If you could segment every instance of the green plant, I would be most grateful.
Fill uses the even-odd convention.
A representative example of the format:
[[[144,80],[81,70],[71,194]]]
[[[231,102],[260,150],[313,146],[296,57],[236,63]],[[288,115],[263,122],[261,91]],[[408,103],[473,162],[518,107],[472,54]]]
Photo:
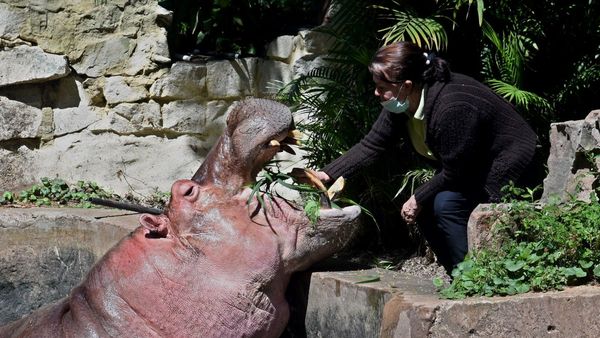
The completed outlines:
[[[56,178],[52,179],[44,177],[39,184],[36,184],[27,189],[22,191],[16,196],[10,192],[5,192],[3,198],[5,201],[25,203],[30,203],[38,206],[45,205],[50,205],[53,203],[61,204],[76,203],[83,207],[90,207],[91,205],[88,201],[90,197],[103,198],[112,197],[110,193],[101,188],[94,182],[78,181],[76,184],[71,186],[61,179]]]
[[[58,205],[68,205],[85,208],[90,208],[94,205],[88,200],[91,198],[97,198],[117,200],[123,200],[138,204],[142,204],[151,207],[164,208],[170,197],[170,193],[161,192],[157,190],[148,196],[135,197],[131,191],[122,196],[116,195],[101,187],[95,182],[81,180],[74,184],[70,184],[63,180],[58,178],[51,179],[44,176],[41,182],[17,193],[6,191],[0,195],[0,205],[6,205],[10,204],[23,205],[49,206]]]
[[[336,5],[329,24],[318,29],[318,31],[331,37],[332,47],[323,58],[322,66],[311,70],[287,84],[279,93],[278,98],[294,108],[297,115],[297,126],[308,138],[305,143],[306,159],[310,168],[321,168],[348,150],[367,134],[381,109],[377,99],[373,94],[373,80],[368,70],[368,64],[379,43],[374,37],[377,31],[375,9],[372,2],[348,0],[339,0]],[[372,237],[362,238],[366,245],[372,245],[374,250],[380,250],[387,245],[392,246],[406,247],[410,240],[409,231],[397,222],[399,208],[392,199],[402,178],[401,174],[407,167],[414,168],[414,158],[409,154],[404,154],[404,145],[399,145],[393,149],[401,156],[390,161],[379,162],[354,176],[346,191],[346,195],[368,210],[373,224],[377,231],[372,232]],[[389,241],[383,245],[379,243]]]
[[[328,196],[329,192],[325,192],[305,183],[299,183],[295,177],[282,171],[280,165],[282,161],[278,160],[271,160],[263,169],[259,174],[258,180],[250,186],[252,190],[247,201],[248,206],[254,197],[258,200],[259,204],[264,211],[267,207],[267,203],[272,203],[273,197],[281,197],[276,190],[277,185],[299,193],[303,209],[307,217],[313,225],[317,223],[322,203],[326,201],[333,208],[339,208],[343,205],[356,205],[360,207],[363,213],[372,218],[374,217],[369,210],[361,206],[351,199],[341,196],[337,192],[330,200]]]
[[[306,159],[310,167],[322,167],[348,149],[367,133],[380,110],[376,100],[372,93],[372,82],[367,67],[373,52],[377,46],[375,41],[369,36],[373,29],[369,12],[362,1],[342,0],[336,2],[337,6],[328,25],[315,29],[329,38],[333,45],[324,58],[323,65],[302,74],[282,88],[278,94],[278,99],[293,107],[295,111],[305,117],[298,119],[297,127],[309,136],[304,145],[307,152]]]
[[[4,204],[8,204],[14,202],[15,198],[14,194],[12,192],[8,191],[5,191],[0,198],[0,205]]]
[[[141,194],[132,190],[128,191],[121,199],[134,203],[141,204],[151,207],[162,209],[167,205],[171,196],[171,192],[162,192],[157,189],[155,189],[151,194],[147,195]]]
[[[525,187],[517,187],[511,179],[508,185],[502,187],[501,191],[503,195],[503,202],[506,203],[517,201],[527,201],[533,203],[538,200],[541,196],[540,195],[543,191],[543,186],[539,185],[533,188]]]
[[[486,79],[486,83],[497,93],[520,108],[523,113],[530,114],[536,113],[537,117],[545,117],[552,108],[549,101],[537,94],[523,89],[523,79],[526,65],[531,62],[538,51],[538,47],[534,39],[540,28],[536,21],[523,30],[512,29],[500,36],[489,23],[485,22],[482,28],[482,32],[487,39],[481,53],[482,57],[483,73]],[[517,25],[514,21],[510,24]],[[517,24],[522,25],[522,21]]]
[[[503,223],[497,230],[505,239],[502,245],[496,249],[489,248],[469,253],[463,262],[452,272],[453,280],[450,286],[441,290],[442,297],[451,298],[461,298],[477,295],[509,295],[531,291],[559,290],[568,285],[577,285],[600,280],[600,206],[597,201],[592,203],[576,202],[563,205],[550,204],[540,208],[532,203],[518,202],[513,203],[507,216],[503,218]]]
[[[265,165],[256,182],[251,185],[252,190],[247,201],[248,206],[255,196],[263,211],[267,209],[267,203],[272,203],[273,197],[281,197],[274,188],[278,185],[301,193],[304,204],[303,207],[306,214],[312,224],[317,224],[319,212],[321,196],[322,192],[307,184],[298,184],[294,182],[293,177],[282,171],[280,166],[281,160],[272,160]]]
[[[423,168],[407,171],[403,178],[401,187],[398,190],[394,197],[395,198],[402,194],[409,185],[410,183],[410,188],[409,195],[413,195],[415,188],[431,179],[435,173],[434,169],[428,168]]]

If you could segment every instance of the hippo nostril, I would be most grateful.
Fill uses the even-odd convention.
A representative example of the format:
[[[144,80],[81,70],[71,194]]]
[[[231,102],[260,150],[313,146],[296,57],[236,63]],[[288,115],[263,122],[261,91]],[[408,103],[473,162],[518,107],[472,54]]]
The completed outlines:
[[[181,180],[176,183],[173,187],[172,193],[174,198],[180,198],[191,199],[195,198],[197,194],[196,191],[197,184],[195,182],[186,180]]]

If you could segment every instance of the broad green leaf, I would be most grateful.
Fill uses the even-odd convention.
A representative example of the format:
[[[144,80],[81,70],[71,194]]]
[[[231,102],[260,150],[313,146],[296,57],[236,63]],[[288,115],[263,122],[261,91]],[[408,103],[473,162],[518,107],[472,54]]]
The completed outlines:
[[[439,277],[435,277],[432,282],[434,283],[432,284],[438,288],[440,288],[444,285],[444,281]]]
[[[506,269],[512,272],[514,272],[520,270],[525,264],[525,262],[520,260],[519,261],[515,261],[510,260],[506,261],[505,261],[504,265]]]
[[[595,277],[600,277],[600,264],[599,264],[594,267],[593,272]]]
[[[318,201],[314,200],[310,200],[308,201],[307,201],[304,207],[305,214],[306,214],[310,221],[313,225],[317,223],[319,215],[320,208],[320,204]]]
[[[529,292],[530,288],[530,286],[526,284],[517,284],[515,288],[518,294],[519,293],[524,293]]]

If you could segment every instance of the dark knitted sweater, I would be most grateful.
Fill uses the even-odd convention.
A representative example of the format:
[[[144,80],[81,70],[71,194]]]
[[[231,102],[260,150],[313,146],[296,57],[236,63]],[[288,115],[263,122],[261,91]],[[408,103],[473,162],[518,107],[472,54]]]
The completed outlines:
[[[419,204],[430,202],[441,190],[459,191],[472,194],[481,201],[499,201],[501,196],[500,189],[511,180],[516,181],[531,161],[535,151],[536,135],[510,103],[501,98],[485,85],[465,75],[452,73],[451,81],[447,82],[436,82],[429,87],[426,94],[424,110],[426,121],[426,143],[440,163],[440,169],[431,180],[424,184],[415,191],[415,198]],[[406,114],[394,114],[384,109],[366,136],[346,153],[322,169],[333,179],[350,176],[359,169],[370,164],[395,143],[401,129],[405,128]]]

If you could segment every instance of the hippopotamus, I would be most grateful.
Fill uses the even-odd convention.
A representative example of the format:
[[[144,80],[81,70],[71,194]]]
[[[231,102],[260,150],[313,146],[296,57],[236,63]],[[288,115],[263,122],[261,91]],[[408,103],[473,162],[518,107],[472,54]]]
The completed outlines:
[[[284,294],[292,273],[303,269],[343,248],[352,237],[357,228],[360,209],[355,206],[338,209],[322,209],[317,224],[312,224],[302,210],[292,202],[276,197],[263,204],[257,202],[248,185],[254,181],[259,170],[279,151],[286,147],[293,124],[291,112],[285,105],[270,100],[253,98],[239,102],[230,112],[225,131],[191,180],[178,180],[172,186],[170,200],[162,214],[141,214],[139,227],[108,251],[91,269],[81,284],[73,289],[67,297],[54,304],[48,305],[19,320],[0,327],[0,337],[279,337],[285,329],[290,311]]]

